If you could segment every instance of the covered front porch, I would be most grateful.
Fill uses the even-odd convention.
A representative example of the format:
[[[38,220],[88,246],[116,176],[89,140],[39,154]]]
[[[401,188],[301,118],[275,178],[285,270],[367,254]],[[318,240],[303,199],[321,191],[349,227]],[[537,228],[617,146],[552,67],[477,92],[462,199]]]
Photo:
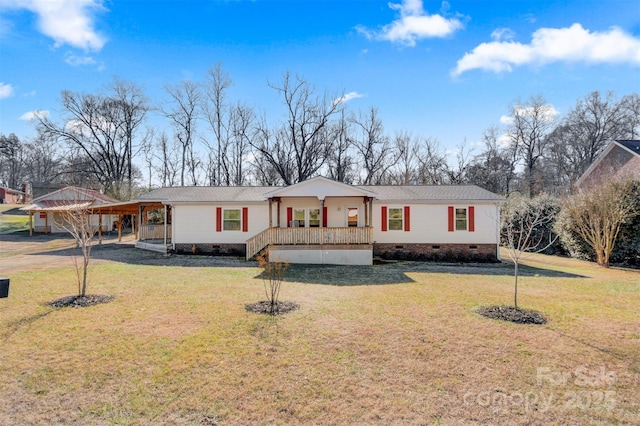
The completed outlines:
[[[270,258],[274,260],[276,251],[281,260],[297,263],[336,263],[334,258],[359,258],[358,264],[370,264],[372,260],[373,228],[373,201],[376,195],[370,191],[322,178],[315,178],[308,181],[275,190],[265,195],[268,201],[269,227],[246,241],[246,258],[251,258],[268,248],[270,252]]]

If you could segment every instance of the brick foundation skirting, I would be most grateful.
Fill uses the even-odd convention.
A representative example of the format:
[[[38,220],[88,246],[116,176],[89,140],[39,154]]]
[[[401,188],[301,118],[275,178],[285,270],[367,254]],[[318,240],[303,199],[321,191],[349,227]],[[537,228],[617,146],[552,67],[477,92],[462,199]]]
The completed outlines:
[[[235,256],[242,257],[246,256],[246,244],[206,244],[198,243],[194,244],[176,243],[175,246],[175,252],[179,254],[194,254],[220,256]]]
[[[461,244],[439,243],[418,244],[414,243],[374,243],[374,256],[385,259],[426,261],[427,260],[441,261],[470,262],[493,262],[497,261],[497,244]]]

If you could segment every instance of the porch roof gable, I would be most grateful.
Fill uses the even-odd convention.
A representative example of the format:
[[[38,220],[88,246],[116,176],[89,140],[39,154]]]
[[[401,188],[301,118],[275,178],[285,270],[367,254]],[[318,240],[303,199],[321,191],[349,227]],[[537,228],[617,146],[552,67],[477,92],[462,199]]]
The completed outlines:
[[[376,197],[376,193],[370,190],[350,185],[319,176],[302,182],[285,187],[279,188],[264,194],[266,198],[281,197],[317,197],[320,201],[328,197]]]

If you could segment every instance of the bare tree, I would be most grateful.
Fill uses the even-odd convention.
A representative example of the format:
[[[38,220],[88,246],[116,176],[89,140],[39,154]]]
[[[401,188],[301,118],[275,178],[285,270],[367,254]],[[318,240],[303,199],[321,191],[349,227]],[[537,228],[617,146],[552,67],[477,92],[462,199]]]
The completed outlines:
[[[418,180],[419,158],[419,144],[418,139],[406,131],[395,133],[394,142],[394,147],[396,159],[395,164],[392,165],[390,172],[390,181],[395,184],[404,185],[408,185],[415,184]]]
[[[482,187],[490,191],[501,194],[508,194],[510,187],[515,175],[515,164],[511,161],[512,157],[507,150],[501,147],[498,142],[499,132],[497,127],[491,127],[483,132],[482,139],[484,146],[483,152],[475,156],[468,168],[467,173],[469,182]]]
[[[15,189],[24,181],[24,154],[23,145],[19,138],[13,132],[7,136],[0,134],[0,182],[9,187]]]
[[[542,197],[529,199],[514,194],[501,209],[501,236],[502,244],[507,247],[507,252],[514,265],[514,307],[518,310],[518,287],[519,265],[525,254],[542,252],[551,246],[558,237],[553,235],[550,229],[556,213]]]
[[[422,138],[419,145],[418,154],[419,169],[418,172],[418,180],[420,184],[433,185],[443,184],[445,181],[447,167],[446,158],[437,140],[432,138]]]
[[[527,189],[529,197],[533,197],[538,191],[536,187],[535,176],[536,168],[538,161],[544,154],[547,141],[547,134],[551,131],[554,121],[554,115],[555,111],[551,105],[547,104],[546,100],[541,96],[534,96],[524,103],[518,103],[511,107],[511,122],[509,133],[513,150],[523,162],[527,181]]]
[[[159,174],[160,182],[163,187],[171,187],[177,185],[178,178],[178,174],[180,170],[180,159],[179,154],[180,148],[175,143],[171,143],[166,133],[162,132],[157,139],[156,146],[158,149],[159,166],[156,167]]]
[[[256,139],[252,143],[253,147],[265,161],[269,162],[279,174],[283,182],[287,185],[303,181],[313,176],[320,170],[327,160],[332,146],[327,139],[327,127],[331,118],[338,110],[341,104],[340,97],[329,98],[326,93],[321,97],[316,97],[314,88],[305,80],[297,75],[293,80],[288,72],[284,74],[281,85],[268,85],[280,94],[285,107],[287,116],[286,121],[272,131],[265,127],[265,121],[260,121]]]
[[[565,199],[562,206],[562,215],[568,219],[565,226],[579,235],[591,248],[595,255],[597,263],[605,268],[609,267],[609,259],[615,247],[618,236],[623,225],[635,215],[640,214],[640,202],[636,190],[640,183],[631,180],[621,181],[615,180],[580,192]]]
[[[62,160],[58,145],[54,139],[50,138],[45,135],[39,133],[31,142],[24,144],[26,173],[30,182],[35,182],[50,183],[58,179],[61,172],[61,168]]]
[[[131,158],[133,154],[133,141],[138,127],[143,120],[148,110],[141,90],[131,83],[125,83],[116,79],[113,87],[114,93],[93,95],[89,94],[79,94],[68,91],[62,91],[62,106],[66,116],[63,124],[57,125],[44,116],[37,116],[39,131],[44,137],[60,140],[68,143],[71,157],[84,159],[87,167],[85,172],[91,174],[107,193],[119,199],[127,199],[131,185],[129,179],[133,180],[133,168]]]
[[[384,133],[384,128],[382,122],[378,117],[378,111],[376,107],[371,107],[365,112],[360,111],[358,114],[351,117],[351,121],[355,126],[356,130],[353,139],[353,144],[359,154],[359,162],[361,169],[360,183],[364,185],[374,185],[382,183],[388,170],[395,162],[396,154],[388,138]]]
[[[95,230],[92,224],[91,217],[87,208],[88,203],[85,196],[78,193],[71,207],[65,206],[53,215],[55,225],[69,232],[76,242],[76,249],[80,249],[81,255],[81,260],[74,253],[73,258],[76,273],[78,290],[78,296],[82,297],[86,296],[88,280],[88,272],[92,248],[96,240],[94,239]]]
[[[467,183],[467,176],[471,161],[471,156],[472,150],[467,148],[466,139],[456,147],[455,157],[456,161],[455,166],[447,166],[446,173],[448,177],[448,183],[456,185]]]
[[[546,156],[548,163],[553,170],[552,176],[556,177],[556,185],[561,187],[568,188],[578,179],[612,140],[633,139],[637,136],[640,129],[640,99],[637,94],[625,96],[621,100],[617,100],[613,92],[608,92],[604,97],[595,90],[583,99],[578,100],[576,105],[553,131],[548,135],[548,150]]]
[[[329,154],[328,161],[328,173],[330,178],[342,182],[351,184],[354,180],[354,161],[352,150],[352,138],[351,134],[352,130],[349,121],[347,120],[345,111],[341,109],[339,118],[331,127],[330,131],[333,148]]]
[[[231,143],[227,154],[228,160],[228,176],[229,174],[228,184],[238,186],[245,185],[248,180],[246,175],[245,164],[250,151],[250,143],[252,136],[252,128],[255,122],[255,113],[251,107],[238,103],[235,107],[231,109],[230,120]]]
[[[204,86],[202,101],[202,108],[204,116],[213,134],[214,141],[209,141],[205,138],[205,143],[209,149],[209,156],[213,163],[209,168],[210,172],[208,177],[209,185],[230,185],[231,177],[230,168],[227,159],[227,151],[230,141],[229,128],[230,114],[229,107],[226,101],[226,93],[228,89],[232,84],[232,80],[228,74],[223,71],[221,64],[217,64],[214,68],[209,69],[207,76],[207,80]]]
[[[197,169],[200,163],[194,149],[194,145],[196,130],[196,123],[200,114],[199,105],[201,98],[200,87],[195,83],[189,80],[185,80],[181,83],[174,86],[166,86],[166,90],[169,95],[170,99],[171,108],[163,110],[166,117],[169,118],[174,129],[174,135],[179,142],[181,147],[180,158],[181,165],[180,172],[180,185],[185,187],[185,174],[190,175],[193,185],[198,185]]]

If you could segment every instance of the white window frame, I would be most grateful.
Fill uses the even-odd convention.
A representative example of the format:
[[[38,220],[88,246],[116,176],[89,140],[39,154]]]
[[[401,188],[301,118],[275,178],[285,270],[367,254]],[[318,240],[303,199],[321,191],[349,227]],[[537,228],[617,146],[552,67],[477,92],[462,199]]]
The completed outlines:
[[[404,229],[404,206],[398,207],[392,206],[394,207],[387,207],[387,227],[388,231],[403,231]],[[391,210],[399,210],[400,212],[400,228],[398,229],[393,229],[391,226],[391,221],[397,222],[399,220],[397,219],[392,219],[391,214]]]
[[[454,207],[454,231],[468,231],[468,224],[469,220],[468,213],[468,208],[466,207]],[[458,218],[458,210],[464,210],[464,219],[460,219]],[[459,229],[458,226],[458,221],[460,220],[460,221],[464,220],[464,229]]]
[[[242,230],[242,209],[240,208],[224,208],[222,214],[222,231],[225,232],[241,232]],[[239,213],[239,218],[238,220],[234,219],[226,219],[225,216],[226,212],[230,212],[231,211],[238,211]],[[238,229],[227,229],[225,224],[229,221],[230,222],[238,222]]]

